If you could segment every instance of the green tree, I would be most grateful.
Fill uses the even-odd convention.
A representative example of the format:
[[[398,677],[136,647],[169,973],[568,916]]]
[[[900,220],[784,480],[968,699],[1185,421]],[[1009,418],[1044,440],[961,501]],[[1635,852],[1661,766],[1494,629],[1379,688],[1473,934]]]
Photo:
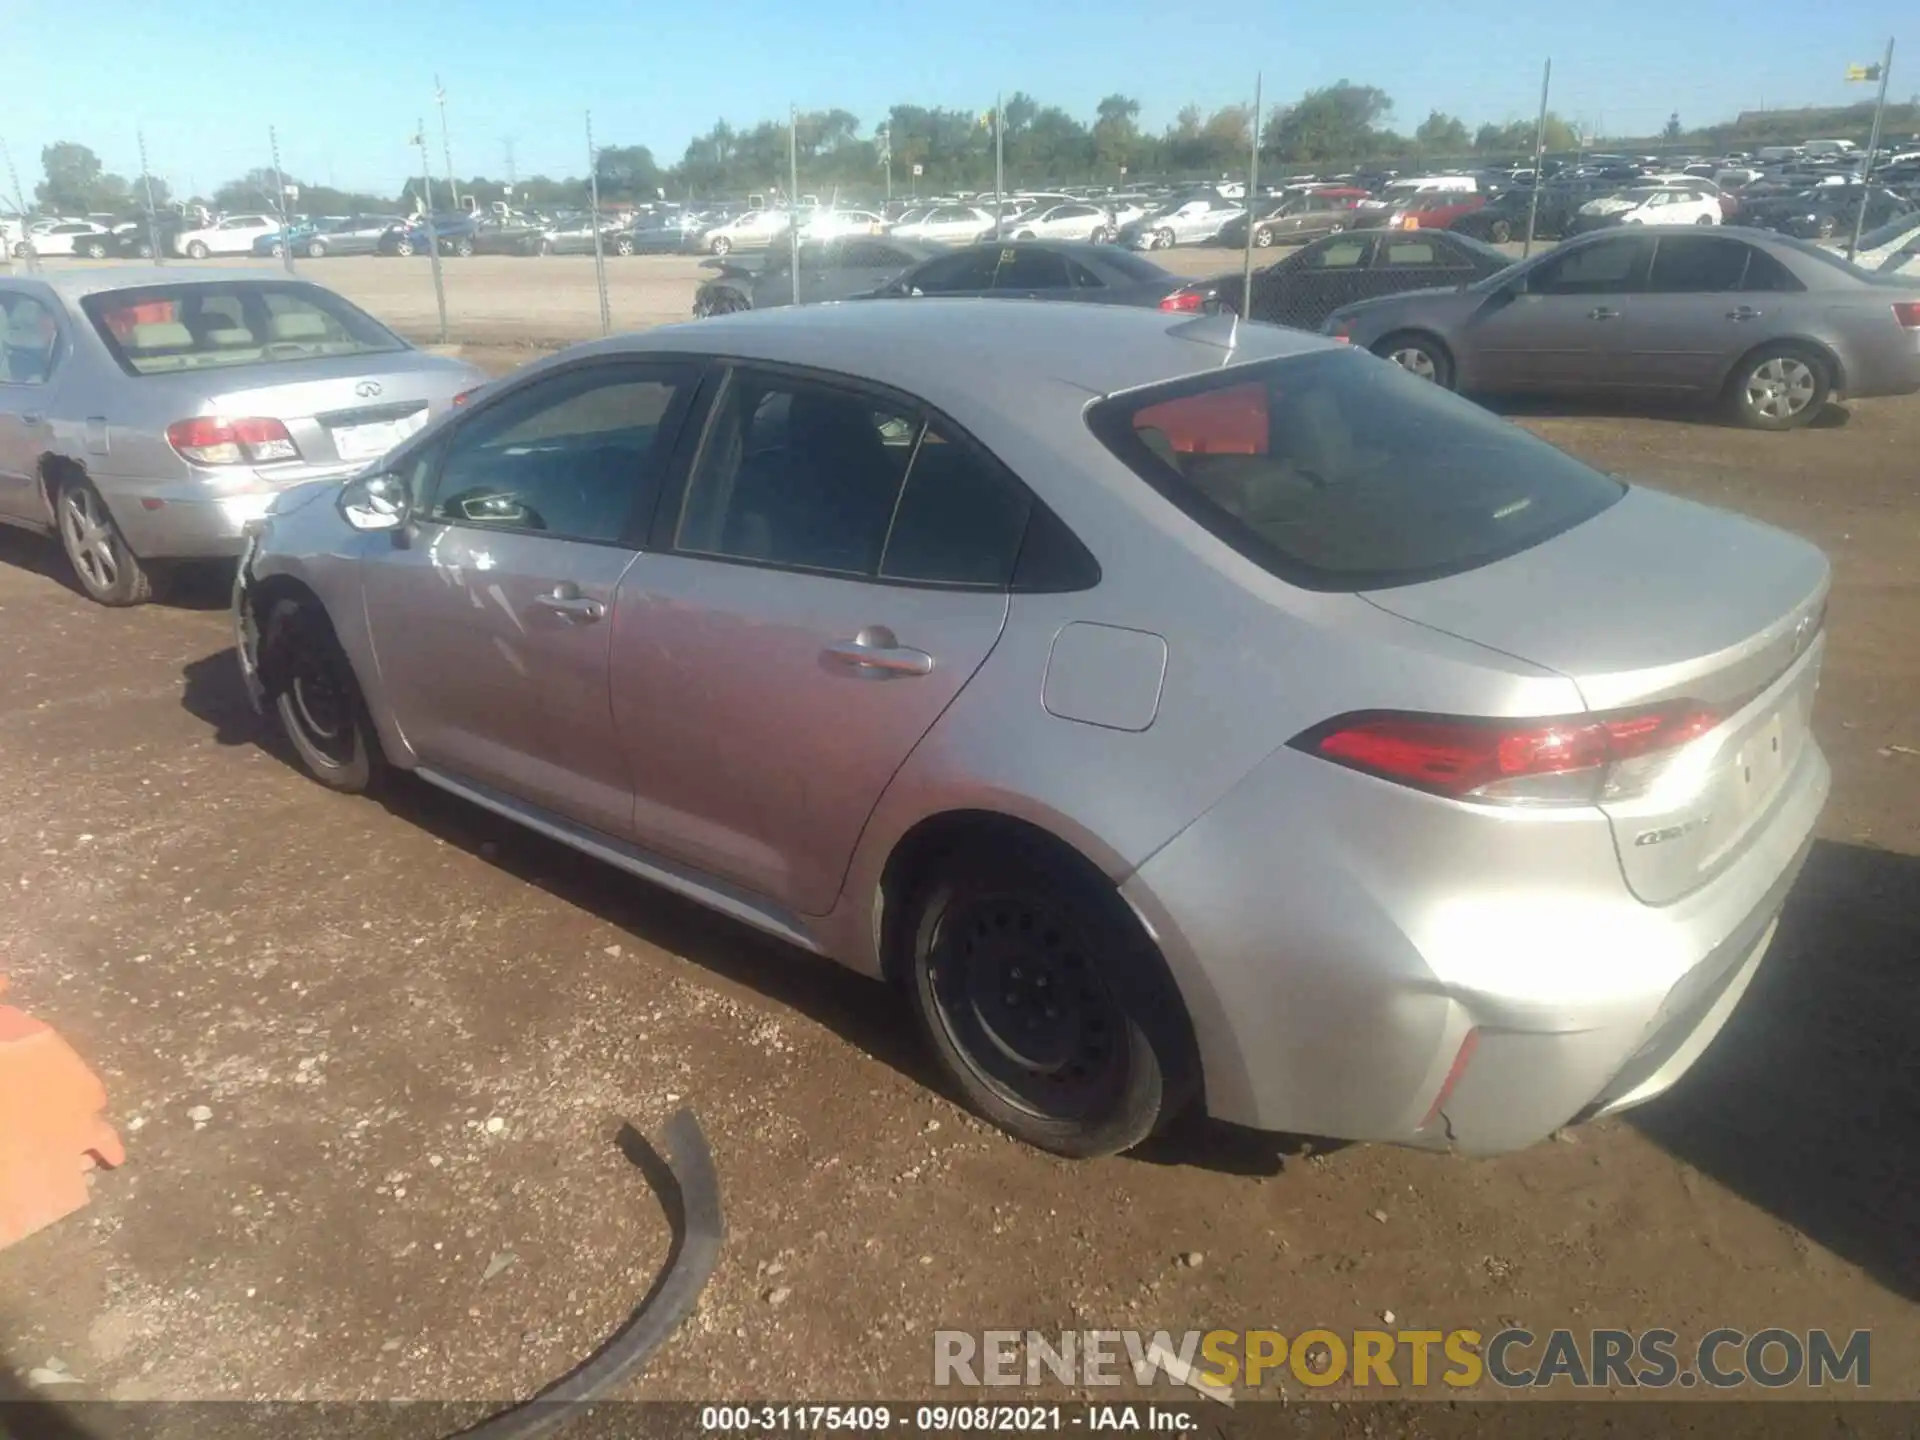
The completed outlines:
[[[1435,109],[1415,130],[1413,140],[1420,150],[1430,155],[1449,156],[1464,154],[1470,148],[1470,136],[1465,124],[1457,117]]]
[[[1484,124],[1474,134],[1473,149],[1482,156],[1531,156],[1535,145],[1537,120],[1514,120],[1504,125]],[[1573,126],[1549,110],[1545,116],[1544,137],[1544,150],[1549,153],[1579,149],[1579,135]]]
[[[648,202],[656,200],[664,178],[648,146],[638,145],[621,147],[603,147],[597,155],[595,168],[598,190],[602,200]]]
[[[1142,143],[1137,124],[1141,106],[1138,100],[1116,92],[1101,100],[1097,108],[1097,118],[1091,132],[1096,167],[1103,172],[1117,171],[1122,167],[1133,168],[1138,164]]]
[[[61,141],[44,147],[41,156],[45,179],[35,186],[35,197],[42,209],[51,214],[82,215],[94,212],[121,211],[129,207],[131,200],[128,183],[123,177],[103,172],[100,160],[89,147],[75,142]]]
[[[1375,152],[1380,144],[1376,126],[1391,113],[1392,101],[1383,90],[1342,80],[1331,86],[1309,91],[1295,104],[1277,113],[1267,125],[1262,147],[1286,162],[1306,164],[1357,160]]]

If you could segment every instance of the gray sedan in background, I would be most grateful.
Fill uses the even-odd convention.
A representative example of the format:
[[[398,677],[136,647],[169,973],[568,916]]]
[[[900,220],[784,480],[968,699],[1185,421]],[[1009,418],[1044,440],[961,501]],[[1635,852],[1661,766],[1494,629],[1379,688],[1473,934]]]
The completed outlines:
[[[1573,1119],[1638,1104],[1675,1084],[1720,1030],[1761,962],[1829,787],[1809,717],[1823,653],[1827,560],[1793,535],[1604,476],[1490,413],[1365,355],[1296,330],[1142,308],[933,299],[759,310],[577,346],[494,385],[362,476],[281,495],[238,567],[235,615],[245,684],[317,781],[356,793],[396,767],[599,860],[896,986],[953,1087],[1007,1132],[1068,1156],[1125,1149],[1197,1103],[1213,1116],[1265,1129],[1488,1152],[1530,1144]]]
[[[1610,231],[1577,239],[1474,284],[1446,290],[1426,290],[1345,306],[1329,316],[1324,329],[1448,388],[1477,392],[1582,396],[1647,392],[1723,403],[1737,420],[1760,429],[1785,430],[1813,421],[1831,398],[1903,395],[1920,390],[1920,280],[1872,275],[1810,242],[1750,229],[1679,226]]]
[[[361,469],[485,380],[472,365],[419,352],[342,298],[320,286],[259,272],[132,268],[0,279],[0,521],[58,535],[82,589],[104,605],[129,605],[150,598],[152,562],[237,555],[243,530],[289,484]]]

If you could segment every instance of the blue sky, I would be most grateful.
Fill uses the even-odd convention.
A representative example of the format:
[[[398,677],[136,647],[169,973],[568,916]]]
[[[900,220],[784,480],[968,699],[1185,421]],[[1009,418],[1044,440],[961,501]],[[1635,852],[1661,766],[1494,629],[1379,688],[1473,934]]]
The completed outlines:
[[[589,108],[600,144],[647,143],[664,164],[718,117],[749,124],[800,107],[844,106],[870,127],[894,101],[985,108],[996,90],[1025,90],[1090,120],[1098,98],[1117,89],[1142,100],[1144,125],[1157,131],[1187,102],[1207,108],[1249,99],[1255,70],[1263,70],[1269,104],[1341,78],[1381,86],[1396,101],[1394,124],[1409,129],[1436,106],[1475,124],[1532,115],[1543,58],[1554,59],[1554,110],[1605,133],[1650,132],[1675,108],[1690,125],[1750,108],[1871,99],[1872,88],[1843,82],[1847,63],[1875,61],[1899,22],[1893,0],[1850,0],[1809,11],[1803,0],[1614,0],[1603,6],[1428,0],[962,0],[726,0],[713,4],[585,0],[401,0],[387,4],[234,4],[232,0],[0,0],[0,127],[29,190],[38,177],[41,145],[64,138],[92,145],[112,171],[137,173],[136,131],[144,128],[154,172],[202,192],[268,159],[268,125],[277,126],[285,168],[316,182],[394,191],[418,165],[406,139],[425,115],[439,156],[433,75],[445,81],[456,171],[504,174],[504,138],[513,138],[520,175],[584,173],[583,111]],[[1892,95],[1920,93],[1920,33],[1909,56],[1896,55]]]

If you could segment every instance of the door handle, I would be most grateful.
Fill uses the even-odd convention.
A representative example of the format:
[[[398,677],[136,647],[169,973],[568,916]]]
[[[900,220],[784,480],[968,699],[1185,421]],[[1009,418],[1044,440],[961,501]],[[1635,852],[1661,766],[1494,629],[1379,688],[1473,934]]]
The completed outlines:
[[[559,585],[552,592],[535,596],[531,603],[536,607],[572,620],[588,623],[598,622],[605,617],[606,609],[602,602],[580,595],[573,585]]]
[[[892,632],[884,626],[864,627],[853,640],[834,642],[822,650],[823,660],[873,678],[923,676],[931,673],[934,667],[933,657],[925,652],[900,645]]]
[[[1589,318],[1596,321],[1610,320],[1619,318],[1620,312],[1613,308],[1601,306],[1589,311]]]
[[[1735,321],[1743,321],[1760,318],[1764,312],[1744,305],[1734,310],[1727,312],[1725,318]]]

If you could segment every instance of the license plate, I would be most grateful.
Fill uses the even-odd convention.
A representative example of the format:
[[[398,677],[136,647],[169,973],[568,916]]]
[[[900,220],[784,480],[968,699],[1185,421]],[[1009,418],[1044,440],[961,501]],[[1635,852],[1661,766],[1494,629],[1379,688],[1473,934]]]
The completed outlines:
[[[337,454],[341,460],[366,460],[380,457],[420,428],[422,417],[407,418],[334,428],[331,432]]]

